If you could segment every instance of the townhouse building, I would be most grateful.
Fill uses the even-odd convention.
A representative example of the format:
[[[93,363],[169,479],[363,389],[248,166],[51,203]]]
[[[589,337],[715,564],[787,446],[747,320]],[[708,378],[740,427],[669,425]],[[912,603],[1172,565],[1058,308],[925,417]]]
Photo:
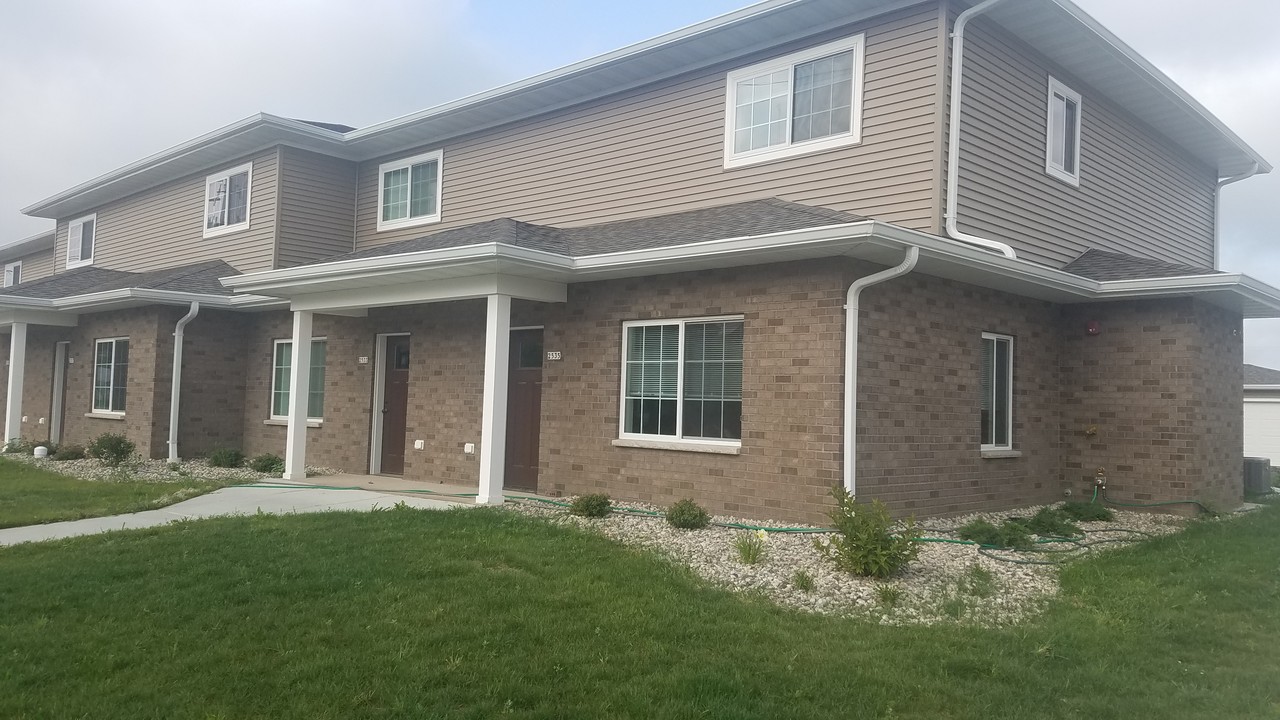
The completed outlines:
[[[1105,470],[1112,498],[1141,502],[1195,499],[1225,507],[1241,499],[1242,319],[1280,316],[1280,290],[1218,268],[1218,189],[1271,167],[1206,109],[1068,0],[770,1],[495,90],[363,129],[258,114],[37,202],[23,212],[56,220],[56,232],[4,257],[21,265],[20,282],[0,291],[0,325],[9,362],[4,398],[7,438],[82,443],[102,432],[125,432],[147,457],[183,457],[225,446],[284,455],[287,479],[303,479],[305,464],[475,486],[482,502],[500,502],[504,488],[563,494],[591,492],[662,504],[689,496],[718,513],[818,522],[837,483],[904,514],[951,514],[1053,501]]]

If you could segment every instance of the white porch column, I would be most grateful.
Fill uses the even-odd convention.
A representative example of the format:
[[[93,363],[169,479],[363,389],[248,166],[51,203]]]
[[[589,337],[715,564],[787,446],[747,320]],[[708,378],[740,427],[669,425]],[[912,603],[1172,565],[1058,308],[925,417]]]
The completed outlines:
[[[6,402],[4,443],[21,437],[22,398],[27,338],[27,323],[15,322],[11,326],[9,363]]]
[[[480,449],[480,472],[477,504],[501,504],[503,500],[507,406],[511,296],[491,293],[487,298],[486,332],[482,410],[482,431]]]
[[[306,438],[309,392],[313,315],[312,311],[294,311],[290,373],[285,468],[283,476],[284,480],[305,481]]]

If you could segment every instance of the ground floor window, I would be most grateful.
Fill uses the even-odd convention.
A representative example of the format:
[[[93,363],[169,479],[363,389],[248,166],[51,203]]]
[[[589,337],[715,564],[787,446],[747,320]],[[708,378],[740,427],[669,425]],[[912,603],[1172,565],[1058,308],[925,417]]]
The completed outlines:
[[[292,344],[290,340],[275,340],[272,394],[272,418],[285,419],[288,414],[291,376]],[[309,393],[308,394],[308,419],[318,420],[323,418],[326,356],[326,339],[313,339],[311,348]]]
[[[988,333],[982,333],[981,420],[981,449],[1011,449],[1013,353],[1013,337]]]
[[[93,410],[96,412],[125,413],[129,355],[129,340],[125,338],[98,339],[95,343],[95,362],[93,396]]]
[[[735,317],[667,321],[645,321],[624,323],[624,366],[621,434],[625,436],[722,441],[741,440],[743,356],[743,320]]]

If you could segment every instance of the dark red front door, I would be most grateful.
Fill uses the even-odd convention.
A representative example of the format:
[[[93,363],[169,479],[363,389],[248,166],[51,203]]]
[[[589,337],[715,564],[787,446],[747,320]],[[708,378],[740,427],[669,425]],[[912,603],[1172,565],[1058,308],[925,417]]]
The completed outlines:
[[[381,472],[385,474],[404,474],[405,439],[410,359],[410,339],[407,335],[386,337],[386,349],[384,365],[384,397],[382,411]]]
[[[543,352],[543,333],[541,329],[512,331],[510,345],[505,475],[504,486],[514,489],[536,491],[538,476],[541,391]]]

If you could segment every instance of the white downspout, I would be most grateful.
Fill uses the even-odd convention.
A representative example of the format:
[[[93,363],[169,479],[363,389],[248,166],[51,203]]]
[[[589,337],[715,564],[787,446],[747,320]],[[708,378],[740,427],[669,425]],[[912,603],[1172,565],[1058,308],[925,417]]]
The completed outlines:
[[[855,280],[848,289],[846,301],[845,332],[844,443],[843,481],[845,489],[852,495],[856,495],[856,458],[857,376],[859,313],[859,298],[861,291],[867,287],[907,274],[913,270],[919,258],[920,248],[912,245],[907,250],[903,261],[898,266]]]
[[[985,0],[958,15],[952,34],[952,48],[948,126],[949,132],[945,226],[947,235],[954,240],[1001,252],[1006,258],[1017,259],[1012,247],[1005,243],[964,233],[958,228],[958,189],[961,103],[962,99],[962,81],[964,30],[971,19],[985,12],[1004,0]]]
[[[178,444],[179,402],[180,397],[184,335],[184,327],[196,317],[199,311],[199,301],[192,301],[189,312],[177,322],[174,333],[174,342],[169,431],[168,448],[168,462],[179,462]]]
[[[1250,178],[1257,174],[1260,169],[1259,161],[1254,161],[1253,166],[1248,172],[1219,180],[1215,190],[1215,211],[1213,242],[1213,264],[1214,270],[1219,270],[1220,254],[1220,242],[1221,210],[1220,205],[1221,191],[1224,186]]]

